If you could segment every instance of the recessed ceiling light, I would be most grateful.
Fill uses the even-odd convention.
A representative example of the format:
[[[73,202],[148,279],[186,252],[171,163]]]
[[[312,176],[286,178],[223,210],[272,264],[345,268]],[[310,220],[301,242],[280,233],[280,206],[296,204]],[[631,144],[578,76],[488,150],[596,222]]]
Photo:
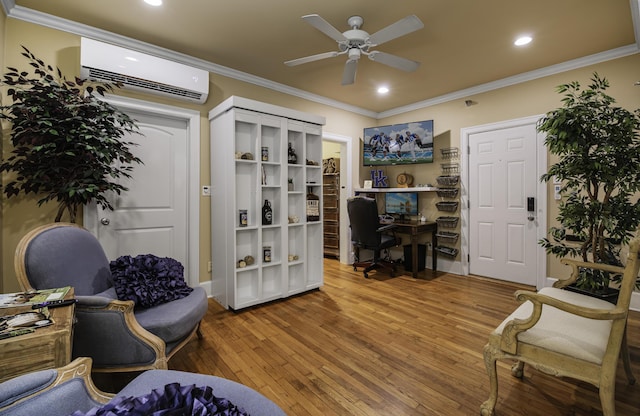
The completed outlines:
[[[385,86],[382,86],[378,88],[377,92],[380,94],[387,94],[389,92],[389,88]]]
[[[158,6],[162,5],[162,0],[143,0],[148,4],[154,6]]]
[[[532,40],[533,39],[529,36],[522,36],[518,38],[517,38],[515,42],[513,43],[517,46],[523,46],[529,44]]]

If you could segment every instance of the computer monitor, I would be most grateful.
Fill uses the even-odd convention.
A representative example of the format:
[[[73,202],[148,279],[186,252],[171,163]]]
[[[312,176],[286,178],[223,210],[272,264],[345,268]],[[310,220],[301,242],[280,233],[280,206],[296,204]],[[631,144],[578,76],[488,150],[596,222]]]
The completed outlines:
[[[385,212],[390,215],[397,216],[402,220],[404,220],[406,216],[418,216],[418,193],[414,192],[389,192],[385,194]]]

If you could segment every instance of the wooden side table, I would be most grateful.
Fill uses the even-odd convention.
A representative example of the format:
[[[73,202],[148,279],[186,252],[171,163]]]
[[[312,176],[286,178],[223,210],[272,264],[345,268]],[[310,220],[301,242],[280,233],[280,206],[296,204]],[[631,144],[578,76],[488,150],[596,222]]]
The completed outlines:
[[[75,305],[69,305],[50,309],[51,317],[54,321],[52,325],[38,329],[33,333],[0,340],[0,382],[8,380],[18,375],[38,370],[60,367],[68,364],[71,360],[74,311]],[[0,308],[0,316],[11,315],[32,310],[30,305],[5,308]],[[66,295],[64,299],[73,299],[75,294],[72,287]]]

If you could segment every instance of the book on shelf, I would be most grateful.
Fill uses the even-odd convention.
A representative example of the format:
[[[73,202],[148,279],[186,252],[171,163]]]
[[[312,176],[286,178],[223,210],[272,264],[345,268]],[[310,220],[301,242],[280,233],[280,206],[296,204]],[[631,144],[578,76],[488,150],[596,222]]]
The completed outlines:
[[[70,290],[70,286],[66,286],[66,287],[38,290],[30,292],[26,292],[6,293],[0,294],[0,308],[14,307],[18,306],[27,305],[40,304],[40,303],[63,299]]]

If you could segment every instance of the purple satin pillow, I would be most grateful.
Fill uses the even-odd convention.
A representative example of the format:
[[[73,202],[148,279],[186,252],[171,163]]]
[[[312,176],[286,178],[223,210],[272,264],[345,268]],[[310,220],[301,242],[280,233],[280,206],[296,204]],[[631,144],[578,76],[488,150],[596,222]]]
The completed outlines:
[[[76,411],[70,416],[208,416],[249,416],[246,412],[226,399],[216,397],[210,386],[198,387],[194,385],[182,386],[177,383],[168,384],[162,389],[155,389],[149,394],[137,397],[117,397],[110,402],[100,407],[95,407],[87,412]]]
[[[135,256],[122,256],[115,260],[110,262],[110,266],[114,287],[119,300],[133,300],[137,307],[146,308],[188,296],[194,290],[188,286],[184,280],[184,268],[182,264],[174,259],[166,257],[162,258],[149,254]]]

